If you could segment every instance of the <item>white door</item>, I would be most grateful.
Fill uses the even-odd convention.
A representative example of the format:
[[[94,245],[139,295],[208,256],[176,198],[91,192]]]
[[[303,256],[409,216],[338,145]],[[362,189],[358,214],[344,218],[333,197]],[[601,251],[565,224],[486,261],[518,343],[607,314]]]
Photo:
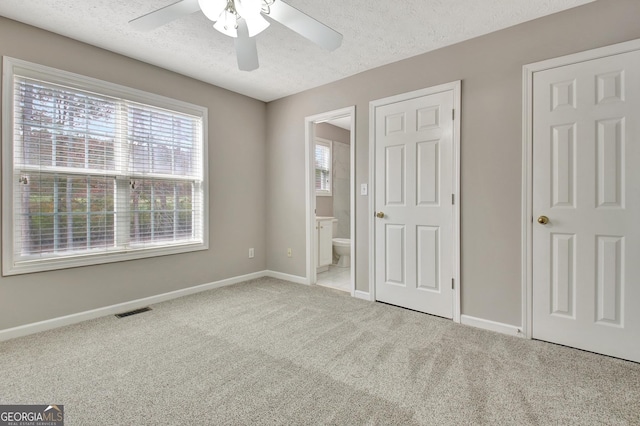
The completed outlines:
[[[640,52],[632,52],[534,73],[533,141],[533,337],[539,339],[640,362]]]
[[[453,245],[454,217],[452,198],[454,191],[453,143],[454,129],[453,122],[454,90],[447,90],[438,93],[375,107],[375,212],[375,292],[376,300],[447,318],[453,317],[453,301],[452,280],[454,276]]]

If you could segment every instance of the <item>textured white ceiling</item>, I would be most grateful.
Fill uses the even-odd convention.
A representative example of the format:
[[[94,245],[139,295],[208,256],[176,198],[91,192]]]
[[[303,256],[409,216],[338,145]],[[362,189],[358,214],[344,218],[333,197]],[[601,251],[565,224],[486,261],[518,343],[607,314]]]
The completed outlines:
[[[257,99],[269,101],[328,83],[373,68],[586,3],[594,0],[324,0],[285,0],[291,5],[323,22],[344,35],[343,45],[333,53],[326,51],[279,24],[273,24],[257,38],[260,68],[252,73],[237,70],[233,40],[215,31],[201,12],[186,16],[149,33],[137,32],[128,25],[129,20],[172,3],[176,0],[0,0],[0,15],[57,33],[174,71]]]

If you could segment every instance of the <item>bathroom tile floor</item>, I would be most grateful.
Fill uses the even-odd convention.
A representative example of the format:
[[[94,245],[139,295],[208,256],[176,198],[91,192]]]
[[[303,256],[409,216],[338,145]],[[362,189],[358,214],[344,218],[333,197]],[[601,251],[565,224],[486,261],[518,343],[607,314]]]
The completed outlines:
[[[351,272],[350,268],[346,268],[330,265],[328,271],[317,274],[317,285],[328,287],[335,289],[350,292],[352,287],[351,282]]]

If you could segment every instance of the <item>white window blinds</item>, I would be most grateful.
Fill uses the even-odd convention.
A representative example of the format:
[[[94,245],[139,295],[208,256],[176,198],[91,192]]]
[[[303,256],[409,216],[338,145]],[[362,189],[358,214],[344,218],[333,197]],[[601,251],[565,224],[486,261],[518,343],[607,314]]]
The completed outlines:
[[[331,165],[332,161],[331,154],[331,141],[326,141],[316,137],[315,146],[315,186],[317,195],[331,195]]]
[[[100,257],[109,256],[113,261],[121,258],[113,255],[149,250],[149,255],[166,253],[157,250],[204,243],[203,154],[203,115],[195,115],[98,92],[101,87],[88,91],[86,81],[82,82],[83,89],[34,77],[31,71],[22,75],[15,70],[12,80],[12,137],[10,141],[13,161],[12,197],[10,205],[12,229],[11,259],[3,258],[3,270],[12,269],[18,274],[21,268],[40,270],[69,266],[65,261],[92,258],[98,263],[105,262]]]

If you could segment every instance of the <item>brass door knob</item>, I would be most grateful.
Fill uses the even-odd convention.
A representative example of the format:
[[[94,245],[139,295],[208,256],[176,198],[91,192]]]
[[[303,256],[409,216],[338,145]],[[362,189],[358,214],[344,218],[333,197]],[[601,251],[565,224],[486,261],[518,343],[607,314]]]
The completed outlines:
[[[376,215],[377,218],[384,218],[385,216],[386,215],[382,212],[377,212]]]
[[[544,225],[545,225],[549,223],[549,218],[545,216],[540,216],[537,220],[538,223]]]

